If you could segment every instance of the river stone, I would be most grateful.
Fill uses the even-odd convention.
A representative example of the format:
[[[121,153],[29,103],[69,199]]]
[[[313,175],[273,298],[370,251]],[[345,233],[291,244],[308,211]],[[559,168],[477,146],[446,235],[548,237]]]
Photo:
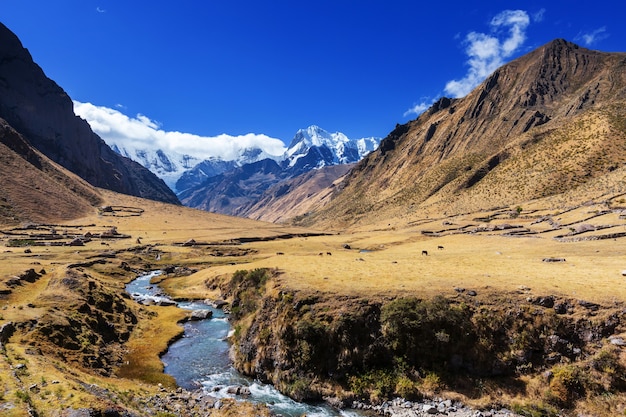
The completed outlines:
[[[155,303],[158,306],[173,306],[177,304],[175,301],[167,300],[160,300]]]
[[[194,310],[191,314],[189,320],[192,321],[196,321],[213,318],[212,317],[212,313],[213,314],[211,310]]]

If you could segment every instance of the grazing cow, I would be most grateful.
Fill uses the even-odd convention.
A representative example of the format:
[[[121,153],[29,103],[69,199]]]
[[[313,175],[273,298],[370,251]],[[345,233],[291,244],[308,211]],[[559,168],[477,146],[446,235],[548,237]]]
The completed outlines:
[[[323,252],[321,252],[317,255],[322,256],[323,256]]]
[[[422,253],[420,253],[424,256],[428,256],[428,252],[426,250],[422,250]]]
[[[330,252],[326,252],[327,255],[330,256],[333,254]]]
[[[440,245],[436,248],[439,250],[443,250],[444,248],[444,247]]]
[[[276,255],[284,255],[284,253],[282,252],[276,252]]]

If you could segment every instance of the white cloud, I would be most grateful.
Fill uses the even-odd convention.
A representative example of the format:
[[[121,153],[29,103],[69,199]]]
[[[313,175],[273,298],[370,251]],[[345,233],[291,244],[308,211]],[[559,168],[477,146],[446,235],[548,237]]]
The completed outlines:
[[[467,74],[459,80],[452,80],[445,84],[444,93],[454,98],[464,97],[477,86],[488,76],[499,67],[505,63],[506,59],[516,53],[526,40],[526,30],[530,22],[529,14],[522,10],[506,10],[493,17],[490,23],[490,33],[469,32],[463,41],[466,46],[465,52],[468,56],[467,63],[469,67]],[[419,115],[432,104],[422,101],[406,111],[404,117],[414,114]],[[545,8],[532,15],[535,21],[539,21],[543,19]],[[455,39],[461,36],[457,35]]]
[[[545,16],[546,9],[544,8],[540,9],[540,10],[533,14],[532,19],[533,17],[533,21],[538,23],[543,21]]]
[[[465,37],[466,53],[469,58],[467,62],[469,66],[468,72],[462,79],[449,81],[444,88],[445,92],[453,97],[462,97],[466,95],[488,76],[499,67],[521,47],[526,39],[526,29],[530,22],[527,12],[520,10],[505,10],[494,17],[490,22],[491,34],[472,32]]]
[[[82,102],[74,101],[74,113],[88,122],[93,130],[110,146],[116,145],[120,147],[139,149],[159,149],[193,156],[202,159],[207,159],[213,157],[229,160],[235,159],[247,148],[256,147],[260,148],[270,155],[277,156],[282,155],[286,149],[284,144],[280,139],[272,138],[266,135],[249,133],[244,135],[234,136],[223,134],[211,137],[206,137],[188,133],[163,130],[160,124],[144,115],[139,114],[135,117],[129,117],[117,110]]]
[[[417,116],[418,116],[423,112],[429,108],[432,103],[427,103],[426,101],[422,101],[421,103],[416,104],[411,108],[406,111],[403,115],[405,117],[415,114]]]
[[[578,42],[582,41],[586,46],[590,46],[606,38],[610,35],[606,31],[606,27],[601,27],[589,33],[582,33],[578,35],[574,40]]]
[[[105,13],[106,11],[106,10],[101,8],[101,7],[98,6],[96,9],[97,12],[100,13]]]

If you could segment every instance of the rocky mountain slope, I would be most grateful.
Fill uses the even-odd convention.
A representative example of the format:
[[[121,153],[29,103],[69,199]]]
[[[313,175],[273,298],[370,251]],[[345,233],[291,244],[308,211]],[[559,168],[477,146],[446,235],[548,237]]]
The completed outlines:
[[[288,180],[283,181],[269,188],[253,203],[242,206],[238,212],[239,216],[258,220],[281,223],[299,216],[305,216],[314,209],[318,209],[326,203],[334,188],[334,184],[354,166],[354,164],[340,164],[313,170]]]
[[[354,163],[360,160],[378,146],[379,140],[375,138],[349,139],[342,133],[330,133],[317,126],[311,126],[297,132],[283,156],[277,160],[267,159],[242,165],[214,176],[206,174],[215,168],[215,163],[207,161],[198,165],[183,175],[177,183],[178,196],[185,205],[218,213],[256,218],[275,219],[289,217],[289,213],[302,214],[302,206],[292,211],[292,205],[308,204],[295,198],[287,197],[293,187],[283,182],[320,168]],[[345,169],[325,170],[323,175],[311,177],[324,178],[324,183],[328,185],[345,173]],[[278,189],[283,202],[269,207],[265,203],[276,200]],[[319,191],[319,183],[313,182],[309,188]]]
[[[0,224],[15,224],[29,222],[50,222],[71,219],[89,212],[94,205],[98,205],[101,199],[97,191],[83,180],[54,163],[35,149],[4,120],[0,118]]]
[[[92,185],[123,193],[171,203],[180,203],[173,192],[157,177],[139,164],[116,154],[93,132],[86,121],[74,115],[72,101],[61,87],[47,77],[18,39],[8,28],[0,23],[0,116],[38,150],[52,160],[80,176]]]
[[[357,165],[336,190],[331,203],[323,210],[301,221],[307,224],[315,223],[337,227],[358,224],[410,222],[417,211],[437,216],[515,204],[543,197],[561,197],[560,203],[581,202],[609,191],[614,178],[624,179],[626,152],[626,54],[592,51],[560,39],[551,42],[497,70],[469,95],[460,99],[442,98],[415,120],[397,127],[381,142],[380,147]]]

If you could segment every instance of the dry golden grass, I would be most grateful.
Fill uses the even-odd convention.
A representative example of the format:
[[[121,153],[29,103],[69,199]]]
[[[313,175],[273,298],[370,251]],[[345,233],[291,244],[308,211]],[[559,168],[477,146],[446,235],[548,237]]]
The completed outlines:
[[[125,357],[125,362],[116,372],[118,377],[147,382],[153,384],[160,384],[172,388],[176,386],[175,380],[170,376],[163,373],[164,366],[157,355],[165,352],[172,338],[181,334],[184,329],[176,323],[184,317],[185,313],[175,307],[159,308],[152,307],[154,318],[142,321],[137,327],[127,345],[128,353]]]
[[[68,230],[95,233],[115,227],[119,233],[129,235],[127,239],[95,239],[81,247],[57,246],[33,246],[28,254],[23,247],[5,247],[0,253],[0,281],[31,268],[47,271],[37,282],[21,285],[0,300],[0,323],[36,321],[49,307],[67,302],[67,295],[50,283],[65,274],[67,264],[86,261],[106,251],[117,251],[117,258],[83,269],[113,291],[123,292],[124,285],[133,276],[118,269],[120,262],[125,261],[143,269],[179,265],[198,270],[189,276],[162,276],[158,279],[165,290],[175,297],[194,298],[216,298],[220,295],[204,283],[218,275],[227,278],[238,269],[273,268],[281,272],[275,283],[282,290],[320,292],[331,298],[338,295],[373,298],[400,296],[430,297],[439,294],[454,298],[457,286],[477,291],[479,300],[486,303],[548,295],[592,301],[608,307],[626,300],[623,271],[626,267],[626,238],[563,242],[555,239],[580,223],[613,227],[572,236],[581,237],[626,231],[626,222],[617,211],[595,216],[608,208],[604,202],[568,209],[536,201],[521,204],[522,212],[516,217],[511,215],[516,207],[445,217],[413,217],[410,221],[393,219],[332,234],[303,237],[304,233],[315,231],[217,215],[187,208],[162,204],[102,191],[106,204],[143,209],[141,215],[125,217],[122,209],[114,217],[94,210],[91,215],[65,224]],[[182,328],[176,324],[183,314],[175,308],[138,307],[140,321],[125,348],[124,365],[116,371],[117,378],[99,377],[45,357],[25,353],[26,346],[18,334],[6,345],[7,352],[0,362],[0,381],[7,397],[44,378],[49,386],[33,397],[41,409],[70,406],[81,401],[96,403],[99,399],[86,391],[75,381],[88,381],[121,393],[137,390],[154,391],[156,382],[173,387],[174,381],[163,373],[159,355]],[[26,359],[30,374],[21,381],[10,380],[10,365]],[[510,230],[492,230],[494,225],[523,226],[536,234],[513,237],[505,234]],[[290,239],[262,240],[241,244],[233,243],[241,237],[270,238],[289,234],[299,235]],[[544,215],[563,226],[556,231],[548,221],[537,222]],[[190,239],[215,245],[181,246]],[[566,258],[565,262],[549,263],[542,260],[549,257]],[[464,233],[481,226],[487,227],[475,233]],[[9,236],[2,236],[0,244],[7,244]],[[512,391],[507,398],[516,399],[518,394]],[[422,232],[439,232],[439,238]],[[52,386],[51,379],[60,381]],[[478,401],[490,401],[488,396]],[[609,196],[614,202],[620,198]]]
[[[550,294],[612,304],[612,300],[626,300],[626,292],[621,271],[626,269],[626,238],[562,243],[553,238],[566,232],[560,231],[524,237],[503,236],[503,232],[449,235],[441,237],[425,237],[419,230],[433,230],[448,227],[432,222],[412,229],[346,233],[340,235],[313,237],[249,244],[258,251],[257,259],[245,265],[220,265],[205,269],[187,278],[176,278],[176,286],[167,284],[168,289],[182,297],[190,286],[199,297],[212,296],[209,292],[201,293],[203,282],[215,276],[231,274],[238,269],[275,268],[283,272],[281,284],[297,290],[307,290],[368,296],[409,294],[427,297],[437,294],[454,294],[455,286],[487,293],[516,291],[521,287],[530,287],[533,293],[543,295]],[[455,219],[456,227],[481,224],[470,219]],[[620,221],[622,225],[613,229],[626,232],[626,223],[611,215],[610,222]],[[565,258],[566,262],[553,263],[543,262],[543,258]],[[582,209],[577,213],[568,213],[572,220],[586,216]],[[530,226],[531,219],[515,221]],[[343,244],[349,244],[351,249],[344,249]],[[423,250],[428,251],[428,256],[422,255]]]

